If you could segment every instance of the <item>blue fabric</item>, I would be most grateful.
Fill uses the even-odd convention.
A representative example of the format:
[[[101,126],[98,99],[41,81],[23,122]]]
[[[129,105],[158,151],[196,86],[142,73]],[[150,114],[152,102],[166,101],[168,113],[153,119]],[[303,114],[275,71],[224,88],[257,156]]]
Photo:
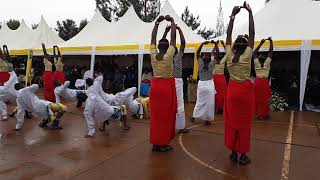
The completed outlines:
[[[146,83],[141,83],[140,90],[140,92],[141,96],[148,97],[149,95],[150,84]]]

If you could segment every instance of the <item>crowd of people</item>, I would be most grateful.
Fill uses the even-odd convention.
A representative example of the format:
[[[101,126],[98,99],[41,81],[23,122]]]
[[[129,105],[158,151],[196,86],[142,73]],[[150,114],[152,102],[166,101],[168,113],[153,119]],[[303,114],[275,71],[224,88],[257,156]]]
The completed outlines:
[[[139,97],[134,99],[137,89],[137,70],[135,64],[122,71],[111,61],[96,65],[96,71],[92,73],[88,68],[76,66],[66,68],[63,63],[63,58],[58,47],[54,47],[54,54],[49,56],[43,44],[44,60],[44,71],[42,77],[44,93],[44,100],[40,99],[36,94],[39,88],[37,84],[29,86],[19,82],[10,59],[9,52],[5,46],[3,54],[0,48],[0,100],[1,120],[7,120],[7,114],[6,103],[16,103],[17,108],[11,115],[16,114],[16,130],[21,130],[26,116],[33,112],[43,119],[39,124],[40,128],[57,129],[62,129],[60,121],[67,109],[63,102],[75,102],[77,107],[81,107],[84,103],[84,116],[88,131],[85,137],[89,138],[95,136],[95,122],[98,122],[99,130],[103,131],[114,120],[120,121],[124,130],[130,129],[127,119],[128,113],[137,118],[142,118],[150,110],[150,142],[152,146],[152,151],[165,152],[174,149],[169,145],[177,133],[187,133],[191,130],[186,127],[186,117],[184,103],[183,59],[186,43],[182,29],[177,25],[171,16],[160,16],[155,22],[151,37],[150,53],[152,69],[144,69],[142,81],[151,84],[149,96],[145,98]],[[256,117],[260,119],[270,119],[269,101],[271,94],[269,82],[269,75],[273,54],[273,43],[272,38],[263,39],[254,51],[255,29],[253,15],[250,6],[246,2],[241,6],[237,6],[233,9],[228,26],[226,43],[222,40],[203,42],[196,53],[199,65],[199,78],[197,96],[197,100],[191,121],[200,120],[209,126],[215,118],[215,113],[223,113],[225,124],[225,146],[231,151],[230,160],[243,165],[252,163],[247,154],[250,150],[250,137],[252,120]],[[249,13],[249,35],[239,35],[232,45],[232,35],[234,23],[238,13],[243,9]],[[163,21],[167,21],[171,24],[166,28],[162,38],[157,42],[158,27]],[[270,49],[267,56],[259,52],[260,48],[267,40],[270,44]],[[211,54],[201,53],[203,46],[211,43],[215,45]],[[218,51],[220,42],[225,49],[225,56]],[[254,83],[251,76],[251,68],[254,68],[256,76]],[[178,32],[180,37],[180,47],[177,48],[176,37]],[[228,82],[225,73],[226,66],[230,77]],[[170,32],[170,40],[166,39]]]

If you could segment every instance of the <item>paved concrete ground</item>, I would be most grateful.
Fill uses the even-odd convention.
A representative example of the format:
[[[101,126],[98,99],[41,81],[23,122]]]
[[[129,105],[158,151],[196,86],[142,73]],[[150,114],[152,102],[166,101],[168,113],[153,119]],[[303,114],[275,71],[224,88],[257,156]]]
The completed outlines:
[[[241,166],[231,163],[228,158],[230,152],[224,147],[224,128],[222,115],[216,116],[216,122],[211,126],[207,127],[200,124],[196,125],[191,132],[182,136],[177,136],[173,143],[174,151],[167,153],[152,153],[149,141],[149,120],[130,120],[131,130],[127,132],[122,131],[118,122],[113,122],[107,133],[97,132],[97,136],[92,139],[85,139],[86,127],[81,109],[75,108],[72,104],[68,104],[69,109],[63,118],[62,124],[64,129],[59,131],[43,130],[37,126],[39,119],[35,117],[26,121],[21,132],[10,131],[15,128],[15,120],[11,118],[5,122],[0,122],[0,179],[6,180],[31,179],[68,179],[91,180],[100,179],[123,180],[210,180],[215,179],[219,180],[240,179],[269,180],[285,179],[294,180],[319,180],[320,144],[320,138],[314,121],[320,121],[320,114],[304,112],[305,113],[278,112],[272,113],[272,120],[266,121],[254,121],[252,131],[252,149],[249,155],[252,160],[252,164],[247,166]],[[291,114],[293,115],[292,136],[291,143],[287,143],[289,135]],[[192,113],[193,105],[189,103],[186,107],[188,118]],[[284,156],[289,154],[290,162],[284,161]],[[287,177],[283,168],[287,165],[289,171]],[[188,123],[189,127],[195,124]]]

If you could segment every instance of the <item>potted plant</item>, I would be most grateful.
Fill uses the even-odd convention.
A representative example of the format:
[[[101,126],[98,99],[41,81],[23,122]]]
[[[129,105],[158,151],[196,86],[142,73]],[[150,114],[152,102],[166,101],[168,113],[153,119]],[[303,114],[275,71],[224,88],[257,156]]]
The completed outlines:
[[[285,111],[288,107],[288,102],[287,98],[280,93],[281,92],[273,91],[270,99],[270,107],[271,111]]]

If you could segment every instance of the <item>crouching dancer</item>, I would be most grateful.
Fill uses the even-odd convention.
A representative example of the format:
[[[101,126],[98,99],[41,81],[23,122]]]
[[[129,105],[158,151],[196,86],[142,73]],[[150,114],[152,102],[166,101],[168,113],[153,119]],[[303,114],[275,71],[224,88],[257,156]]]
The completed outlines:
[[[81,107],[84,102],[86,101],[87,97],[86,92],[85,90],[81,90],[69,89],[70,81],[66,81],[62,86],[60,82],[61,81],[56,80],[54,81],[55,87],[56,87],[54,91],[56,100],[56,103],[61,103],[61,98],[74,102],[78,102],[77,103],[76,107]]]
[[[110,120],[112,119],[116,120],[120,120],[123,128],[124,130],[128,130],[130,129],[124,116],[126,116],[125,108],[122,106],[112,106],[103,100],[101,96],[104,92],[102,90],[102,86],[103,78],[104,77],[100,76],[94,80],[90,79],[90,78],[86,80],[86,83],[88,87],[87,94],[88,97],[85,103],[85,107],[84,114],[87,125],[88,130],[88,134],[84,136],[86,137],[84,138],[89,138],[94,136],[95,134],[95,126],[94,117],[102,125],[99,129],[102,131],[105,131],[105,126],[108,125]]]
[[[20,130],[24,122],[25,115],[25,111],[31,112],[36,114],[42,118],[43,119],[40,123],[39,126],[43,128],[46,128],[54,130],[57,129],[63,129],[60,125],[60,118],[62,117],[66,110],[66,106],[62,104],[58,104],[43,100],[40,100],[35,94],[35,92],[39,89],[38,85],[34,84],[28,87],[25,87],[25,85],[21,83],[17,83],[16,85],[15,83],[15,88],[17,91],[17,100],[16,98],[17,105],[17,109],[16,120],[17,118],[16,126],[16,130]],[[49,126],[47,125],[50,124]]]

